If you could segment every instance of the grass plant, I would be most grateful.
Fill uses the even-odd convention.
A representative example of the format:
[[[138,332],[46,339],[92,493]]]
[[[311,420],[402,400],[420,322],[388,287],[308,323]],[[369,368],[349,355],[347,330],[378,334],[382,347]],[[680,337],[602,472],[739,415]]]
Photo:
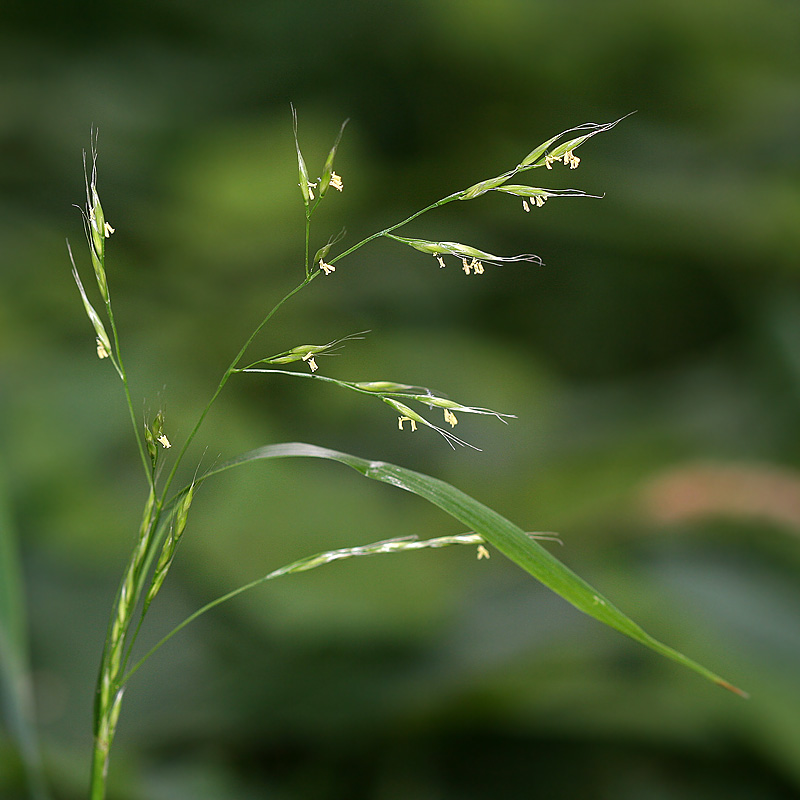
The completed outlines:
[[[273,341],[281,338],[274,329],[276,314],[315,280],[334,280],[343,259],[381,237],[430,257],[432,267],[443,268],[453,263],[467,276],[482,276],[489,266],[511,263],[542,263],[535,254],[495,255],[471,244],[413,238],[396,233],[424,214],[451,203],[470,201],[492,191],[515,196],[526,212],[539,208],[552,198],[592,196],[578,189],[553,189],[510,182],[543,167],[549,177],[557,168],[575,170],[581,162],[575,151],[596,135],[611,130],[620,120],[604,124],[585,124],[562,132],[534,148],[516,166],[438,200],[336,253],[342,237],[335,235],[313,250],[317,237],[312,225],[318,208],[345,189],[344,180],[335,171],[335,157],[346,127],[342,125],[319,175],[309,172],[299,143],[297,116],[293,117],[305,262],[297,267],[297,284],[267,311],[235,353],[184,441],[174,443],[163,407],[150,419],[139,419],[132,398],[108,280],[106,246],[114,230],[106,220],[97,185],[97,139],[94,133],[89,153],[84,155],[86,202],[82,215],[96,287],[87,292],[70,249],[73,276],[92,329],[97,357],[119,377],[147,490],[147,497],[130,554],[114,598],[98,673],[94,704],[90,799],[101,800],[106,796],[110,754],[128,683],[154,652],[194,619],[233,597],[264,582],[347,558],[457,545],[477,546],[479,557],[487,556],[492,546],[580,610],[732,692],[745,694],[721,677],[649,635],[605,597],[560,562],[539,541],[548,534],[530,534],[482,503],[441,480],[397,466],[303,443],[270,443],[194,474],[189,481],[175,488],[187,455],[215,401],[232,378],[247,380],[268,374],[330,383],[370,401],[379,401],[391,408],[400,430],[430,429],[453,448],[475,446],[454,434],[459,414],[490,416],[505,422],[514,415],[453,400],[424,387],[371,378],[355,381],[337,380],[323,374],[316,360],[363,336],[355,334],[321,344],[301,344],[268,356],[247,356],[269,325]],[[188,523],[195,492],[202,483],[225,471],[266,459],[313,458],[340,463],[370,478],[416,494],[445,511],[461,524],[465,532],[429,539],[404,537],[315,554],[273,571],[206,604],[181,623],[144,655],[133,657],[138,634],[169,573]],[[35,748],[28,744],[29,768],[35,773],[39,763]],[[44,797],[40,779],[33,780],[31,797]]]

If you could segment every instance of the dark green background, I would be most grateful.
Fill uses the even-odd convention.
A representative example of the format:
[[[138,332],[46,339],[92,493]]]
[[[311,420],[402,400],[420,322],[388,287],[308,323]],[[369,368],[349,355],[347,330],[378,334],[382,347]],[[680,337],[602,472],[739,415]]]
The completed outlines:
[[[637,113],[580,149],[581,167],[532,173],[534,184],[606,194],[603,200],[555,200],[526,215],[515,198],[494,193],[438,211],[406,229],[407,235],[464,242],[497,253],[536,252],[547,266],[508,265],[473,278],[395,243],[380,241],[345,260],[283,312],[255,350],[257,356],[370,328],[372,335],[319,365],[336,378],[404,380],[434,387],[463,402],[518,414],[510,426],[462,416],[457,432],[484,450],[453,452],[430,431],[400,434],[390,409],[318,384],[244,376],[233,381],[210,418],[185,469],[274,441],[303,440],[436,473],[528,528],[561,532],[557,554],[655,634],[753,693],[745,703],[581,616],[498,557],[478,563],[471,547],[349,562],[273,584],[218,610],[171,642],[130,685],[112,758],[112,798],[603,798],[790,798],[800,794],[800,269],[800,6],[779,0],[420,0],[416,2],[119,2],[106,5],[16,1],[0,9],[0,476],[24,556],[32,651],[46,761],[59,798],[83,797],[88,771],[91,693],[110,601],[138,521],[145,492],[119,388],[108,363],[100,363],[68,266],[64,239],[69,236],[88,284],[91,275],[76,204],[83,203],[81,156],[93,124],[99,129],[99,189],[113,235],[106,263],[138,413],[166,405],[168,434],[180,443],[241,340],[302,270],[302,223],[289,104],[298,108],[301,141],[311,173],[317,175],[343,118],[351,118],[336,161],[346,189],[321,208],[316,245],[346,225],[350,244],[428,203],[512,166],[538,143],[569,126]],[[297,462],[226,475],[198,493],[178,561],[155,607],[144,639],[152,641],[209,599],[301,555],[396,535],[457,533],[458,525],[413,499],[329,465]],[[728,514],[663,521],[645,501],[654,481],[677,470],[700,499]],[[739,488],[717,501],[691,470],[698,463],[741,467]],[[9,740],[0,738],[0,795],[16,798],[18,771]]]

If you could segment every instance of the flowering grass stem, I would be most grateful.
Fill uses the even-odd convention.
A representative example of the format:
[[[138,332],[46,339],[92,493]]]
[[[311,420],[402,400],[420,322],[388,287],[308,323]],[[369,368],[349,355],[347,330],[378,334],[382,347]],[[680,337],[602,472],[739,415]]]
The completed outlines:
[[[303,280],[280,299],[258,323],[233,357],[183,443],[173,451],[171,467],[163,476],[160,452],[171,447],[162,408],[142,429],[134,410],[106,276],[105,241],[114,231],[105,219],[96,186],[96,133],[92,133],[91,170],[84,154],[87,206],[82,212],[91,261],[111,337],[88,297],[69,249],[75,282],[94,332],[98,358],[110,360],[121,382],[139,453],[146,475],[148,492],[137,536],[116,593],[108,625],[95,692],[90,799],[105,798],[109,758],[126,684],[154,652],[192,621],[222,603],[271,579],[308,570],[346,558],[460,544],[478,544],[480,558],[489,556],[484,544],[489,542],[586,613],[734,691],[735,687],[649,636],[601,596],[501,516],[441,481],[381,462],[369,461],[303,444],[268,445],[208,471],[169,498],[176,474],[217,398],[235,373],[279,374],[325,381],[359,394],[378,398],[398,412],[398,428],[426,426],[440,434],[452,448],[458,445],[479,449],[451,433],[460,413],[493,416],[503,422],[514,416],[485,408],[463,405],[422,387],[380,380],[349,382],[318,374],[315,356],[326,355],[363,334],[354,334],[320,345],[300,345],[241,367],[246,353],[281,308],[320,275],[334,275],[337,262],[382,236],[435,256],[441,267],[444,255],[460,257],[465,274],[483,275],[483,261],[496,264],[522,260],[541,263],[537,256],[526,254],[503,258],[458,242],[420,240],[397,236],[394,232],[430,211],[457,200],[469,200],[494,190],[522,198],[523,208],[541,207],[549,196],[591,196],[577,189],[558,190],[507,184],[515,174],[559,162],[574,170],[580,161],[573,151],[593,136],[618,124],[581,126],[565,131],[534,149],[515,168],[436,201],[392,225],[372,234],[332,258],[327,255],[343,234],[329,238],[310,262],[313,216],[331,186],[340,193],[345,183],[334,170],[334,159],[346,122],[341,128],[318,179],[311,181],[297,136],[297,115],[292,107],[299,185],[304,211]],[[341,461],[367,476],[413,492],[435,504],[476,532],[425,540],[406,537],[325,552],[296,561],[223,595],[196,611],[129,667],[142,624],[169,571],[186,524],[195,489],[207,478],[229,468],[258,458],[313,456]],[[451,430],[432,424],[409,404],[440,410]],[[310,372],[294,372],[260,365],[284,364],[303,361]],[[581,134],[557,145],[562,137]]]
[[[331,382],[349,390],[379,398],[398,412],[400,429],[405,421],[415,430],[417,422],[438,432],[451,445],[474,446],[427,420],[406,404],[412,402],[442,409],[446,424],[457,425],[456,413],[491,414],[502,421],[511,416],[483,408],[464,406],[417,387],[380,381],[348,382],[314,374],[318,368],[314,356],[324,354],[342,339],[320,346],[301,346],[243,368],[239,366],[247,350],[281,307],[320,274],[332,275],[336,263],[379,237],[391,238],[437,256],[440,265],[442,253],[461,256],[465,272],[483,273],[481,259],[498,262],[537,257],[519,256],[507,260],[459,243],[431,243],[394,236],[394,232],[436,208],[501,187],[514,173],[550,163],[544,150],[535,152],[514,169],[470,189],[452,193],[420,209],[399,222],[374,233],[331,258],[327,253],[340,237],[331,237],[310,262],[311,219],[331,185],[340,192],[344,183],[334,170],[334,159],[344,128],[343,124],[326,161],[321,178],[311,181],[297,136],[297,114],[292,107],[293,129],[297,156],[299,185],[304,207],[304,279],[273,306],[253,330],[224,371],[212,395],[173,458],[165,479],[157,487],[159,453],[157,443],[165,448],[171,446],[164,429],[163,413],[159,412],[152,426],[146,424],[142,434],[134,409],[106,278],[105,241],[113,230],[106,221],[96,188],[96,135],[93,131],[90,170],[84,157],[87,204],[83,217],[90,255],[111,333],[110,342],[101,319],[92,306],[73,262],[73,273],[88,316],[96,332],[98,356],[110,359],[120,379],[149,491],[136,542],[117,590],[103,652],[95,698],[94,731],[91,800],[104,798],[109,753],[127,680],[141,665],[142,659],[129,671],[127,666],[145,616],[169,568],[186,519],[191,488],[182,490],[170,500],[166,500],[179,468],[214,403],[233,374],[241,372],[277,372]],[[300,359],[307,363],[312,373],[294,373],[255,366],[260,363],[286,363]],[[375,551],[372,547],[319,555],[314,564]],[[578,166],[572,152],[584,139],[573,141],[570,149],[554,155],[572,166]],[[543,190],[505,186],[507,192],[541,199]],[[304,560],[279,574],[311,568],[312,561]],[[379,552],[411,547],[392,543]],[[246,586],[225,597],[234,597]],[[261,580],[277,577],[277,572]],[[598,131],[592,129],[584,138]]]

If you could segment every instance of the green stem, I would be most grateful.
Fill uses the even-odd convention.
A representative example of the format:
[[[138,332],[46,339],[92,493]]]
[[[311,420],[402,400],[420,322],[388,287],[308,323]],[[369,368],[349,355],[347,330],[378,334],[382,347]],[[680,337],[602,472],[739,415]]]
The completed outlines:
[[[114,700],[118,691],[123,685],[118,678],[120,667],[114,668],[112,655],[115,622],[120,624],[115,636],[120,650],[125,651],[125,642],[132,619],[132,614],[142,590],[142,564],[152,550],[151,544],[153,531],[157,530],[160,508],[155,505],[149,506],[154,495],[151,494],[135,547],[129,559],[118,587],[113,605],[114,612],[109,619],[95,692],[93,727],[94,744],[92,754],[90,793],[91,800],[101,800],[105,796],[107,764],[115,726],[111,719]],[[131,597],[125,597],[126,587],[131,587]],[[127,660],[127,655],[121,665]]]
[[[442,206],[459,198],[463,192],[459,191],[445,197],[416,212],[402,221],[372,234],[335,257],[331,259],[330,263],[333,264],[360,248],[369,242],[386,235],[399,228],[405,225],[429,211]]]
[[[165,636],[144,655],[125,675],[122,682],[127,683],[134,673],[159,649],[176,634],[190,623],[203,614],[224,602],[231,599],[247,590],[256,586],[272,577],[272,575],[268,575],[259,578],[224,595],[206,604],[187,618]]]
[[[307,202],[306,201],[305,210],[305,215],[306,219],[305,224],[304,262],[306,279],[308,279],[310,274],[310,266],[309,262],[310,248],[310,223],[312,210],[310,210]]]
[[[481,535],[474,533],[466,533],[420,540],[414,536],[402,537],[349,548],[323,552],[288,564],[229,592],[203,606],[174,628],[150,649],[125,675],[122,681],[123,686],[150,657],[182,629],[208,611],[233,598],[263,583],[276,578],[313,569],[338,560],[355,557],[429,548],[437,548],[462,544],[482,544],[485,540]]]
[[[122,358],[119,338],[109,294],[107,294],[105,305],[113,336],[115,352],[114,364],[122,383],[129,414],[137,446],[150,489],[154,489],[154,481],[152,466],[145,450],[134,410],[126,372]]]
[[[304,281],[289,292],[273,307],[247,339],[224,373],[215,391],[205,407],[177,456],[156,504],[146,547],[146,554],[142,562],[141,574],[146,574],[154,556],[155,551],[152,545],[152,532],[157,530],[168,492],[180,464],[190,444],[196,435],[216,399],[226,384],[231,375],[238,371],[236,366],[256,337],[280,308],[294,295],[311,282],[317,273],[306,276]],[[129,658],[144,619],[144,612],[142,612],[138,624],[126,646],[126,652],[122,663],[123,669]],[[136,600],[141,594],[143,586],[138,574],[135,579],[136,589]],[[121,681],[119,685],[124,685],[125,681]]]
[[[315,272],[306,276],[305,280],[284,296],[268,313],[250,335],[225,371],[215,391],[205,407],[177,456],[161,493],[161,501],[165,498],[185,453],[199,430],[211,407],[223,389],[231,375],[235,373],[237,365],[254,340],[280,308],[291,298],[311,282],[319,273]]]
[[[107,756],[107,749],[103,752],[95,739],[91,766],[90,789],[90,800],[104,800],[106,784]]]
[[[315,272],[284,296],[268,313],[247,339],[224,373],[214,393],[204,409],[178,455],[168,476],[159,498],[154,503],[151,516],[147,522],[120,582],[113,607],[115,611],[110,620],[104,648],[96,693],[95,722],[95,738],[92,760],[91,785],[91,800],[102,800],[105,794],[105,779],[110,743],[101,733],[106,729],[111,708],[103,701],[103,697],[112,702],[119,688],[123,687],[127,679],[120,680],[110,674],[111,670],[109,644],[114,623],[123,612],[123,601],[129,610],[135,607],[143,589],[143,577],[147,572],[147,565],[152,562],[154,535],[158,528],[164,506],[164,499],[175,476],[178,467],[214,402],[222,390],[246,351],[256,337],[285,302],[307,285],[315,276]],[[143,619],[141,614],[139,623],[124,648],[123,668],[129,657]],[[127,639],[132,619],[131,613],[124,613],[125,619],[121,622],[119,636]],[[120,362],[120,371],[132,420],[136,424],[124,370]],[[127,584],[133,586],[133,595],[123,600],[123,587]],[[115,327],[112,319],[116,349],[118,353],[118,343]],[[137,434],[137,441],[144,458],[143,446]],[[112,684],[103,693],[104,681]],[[148,476],[152,487],[152,474],[148,468]]]

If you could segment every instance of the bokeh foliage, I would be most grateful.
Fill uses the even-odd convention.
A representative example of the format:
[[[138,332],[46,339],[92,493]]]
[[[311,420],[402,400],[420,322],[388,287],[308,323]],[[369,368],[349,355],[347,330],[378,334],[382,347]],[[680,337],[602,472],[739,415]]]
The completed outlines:
[[[529,791],[532,778],[546,797],[792,797],[800,786],[800,544],[800,414],[800,155],[800,9],[792,2],[421,0],[417,2],[125,2],[98,7],[15,0],[0,9],[0,450],[11,512],[25,559],[33,659],[46,760],[65,797],[81,796],[87,767],[91,690],[114,584],[135,530],[144,491],[114,376],[99,362],[67,264],[64,236],[80,241],[81,150],[99,127],[99,184],[113,235],[106,262],[134,391],[152,414],[165,401],[171,439],[186,434],[239,341],[302,270],[302,226],[289,103],[297,107],[305,156],[318,172],[344,117],[351,118],[336,159],[346,192],[326,202],[324,238],[346,225],[350,243],[450,192],[501,170],[544,138],[574,124],[638,114],[582,148],[580,169],[548,172],[549,185],[606,194],[603,200],[557,200],[526,215],[515,198],[490,195],[425,218],[407,235],[467,242],[492,252],[536,252],[546,267],[508,266],[471,278],[389,241],[357,253],[278,318],[257,355],[373,329],[323,366],[332,376],[358,380],[385,378],[433,386],[463,401],[518,414],[511,427],[462,419],[458,431],[484,451],[453,453],[434,435],[399,433],[391,414],[324,387],[238,375],[211,418],[194,458],[209,463],[270,441],[306,440],[440,475],[527,528],[559,530],[566,545],[558,554],[656,635],[751,690],[746,705],[588,622],[499,560],[451,550],[337,565],[261,589],[180,635],[132,684],[119,733],[112,787],[119,797],[488,797]],[[179,557],[158,602],[164,631],[211,597],[297,557],[393,535],[455,533],[450,521],[412,499],[323,465],[258,466],[199,492]],[[10,743],[0,738],[0,795],[14,797],[18,771]]]

